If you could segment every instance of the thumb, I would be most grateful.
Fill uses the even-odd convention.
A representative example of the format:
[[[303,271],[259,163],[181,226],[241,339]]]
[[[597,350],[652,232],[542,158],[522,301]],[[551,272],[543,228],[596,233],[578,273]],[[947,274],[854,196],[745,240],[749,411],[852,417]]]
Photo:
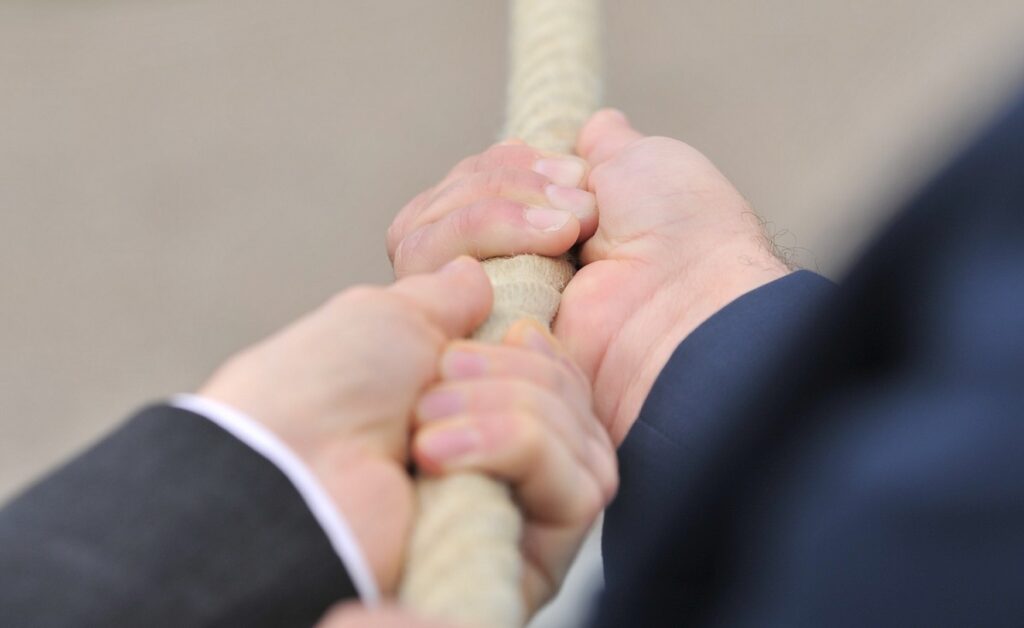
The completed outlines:
[[[623,148],[633,142],[644,137],[641,133],[633,129],[625,115],[620,110],[607,108],[599,111],[592,115],[581,131],[576,146],[577,153],[590,163],[591,167],[595,166],[613,156]]]
[[[319,622],[315,628],[453,628],[451,625],[424,620],[394,608],[386,608],[370,610],[358,604],[351,603],[338,605],[329,610]]]
[[[485,321],[490,312],[493,298],[490,282],[479,261],[462,255],[433,273],[412,275],[399,280],[387,289],[411,301],[423,311],[425,315],[450,338],[459,338],[467,336]]]

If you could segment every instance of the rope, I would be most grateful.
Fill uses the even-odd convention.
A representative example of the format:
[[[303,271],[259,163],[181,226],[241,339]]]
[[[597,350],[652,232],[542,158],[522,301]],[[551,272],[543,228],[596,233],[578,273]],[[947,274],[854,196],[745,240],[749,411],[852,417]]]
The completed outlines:
[[[522,564],[519,549],[522,521],[507,486],[487,476],[462,473],[439,478],[419,478],[417,489],[420,510],[410,544],[400,596],[404,604],[426,616],[458,623],[499,628],[520,628],[526,619],[521,583]],[[510,66],[505,137],[522,139],[530,145],[550,152],[571,153],[580,127],[596,108],[600,90],[598,41],[600,0],[512,0]],[[555,259],[526,255],[486,260],[483,265],[494,286],[494,306],[490,317],[472,337],[487,342],[500,342],[512,323],[529,316],[549,326],[557,311],[561,293],[574,271],[567,257]]]

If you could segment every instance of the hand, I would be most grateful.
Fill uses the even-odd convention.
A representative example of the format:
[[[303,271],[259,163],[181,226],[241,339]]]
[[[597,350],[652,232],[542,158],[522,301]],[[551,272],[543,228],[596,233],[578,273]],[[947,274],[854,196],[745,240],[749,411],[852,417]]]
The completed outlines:
[[[582,131],[576,151],[587,161],[586,189],[594,194],[601,218],[595,228],[589,215],[580,225],[582,268],[566,288],[553,331],[594,384],[596,410],[617,444],[625,437],[656,377],[678,344],[705,319],[738,296],[790,272],[774,254],[757,216],[726,178],[700,152],[674,139],[644,136],[633,129],[620,112],[608,109],[595,114]],[[430,220],[415,221],[434,192],[428,190],[403,210],[389,231],[389,244],[398,274],[430,269],[455,255],[495,256],[526,252],[550,255],[562,254],[575,243],[572,229],[556,238],[545,237],[498,214],[485,214],[486,208],[503,202],[493,191],[507,189],[500,183],[509,172],[528,167],[531,158],[525,145],[500,145],[462,163],[445,180],[458,180],[469,172],[492,183],[486,190],[466,184],[465,193],[428,211]],[[487,246],[479,246],[480,234],[487,234]],[[454,217],[471,213],[472,221]]]
[[[586,162],[577,157],[544,153],[515,140],[493,146],[479,155],[467,158],[454,167],[440,183],[418,195],[401,210],[388,230],[387,247],[397,277],[432,270],[459,255],[468,255],[480,259],[522,253],[556,256],[565,252],[576,243],[591,236],[597,225],[594,195],[580,188],[586,180]]]
[[[524,561],[523,592],[526,608],[532,613],[557,591],[583,538],[597,517],[614,495],[618,484],[615,451],[606,431],[594,415],[589,382],[581,370],[572,363],[551,334],[534,320],[520,320],[510,329],[501,346],[458,340],[445,352],[441,362],[442,381],[430,389],[417,406],[413,456],[420,470],[429,474],[468,471],[486,473],[509,482],[525,517],[521,550]]]
[[[282,331],[230,359],[198,393],[241,410],[273,431],[309,466],[349,523],[381,588],[387,593],[396,587],[413,511],[412,487],[407,471],[410,420],[421,392],[438,377],[439,356],[451,339],[465,336],[485,320],[491,305],[490,285],[478,262],[464,257],[449,264],[437,273],[406,278],[388,287],[359,287],[346,290],[323,306]]]

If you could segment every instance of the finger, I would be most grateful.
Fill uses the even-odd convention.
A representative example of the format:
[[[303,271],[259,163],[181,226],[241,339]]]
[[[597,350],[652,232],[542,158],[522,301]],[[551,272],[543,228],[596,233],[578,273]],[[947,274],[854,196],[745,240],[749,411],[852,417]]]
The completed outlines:
[[[424,209],[432,198],[435,192],[435,188],[429,188],[418,194],[401,209],[387,229],[385,243],[389,259],[393,261],[395,249],[405,236],[412,231],[416,218]]]
[[[556,257],[570,249],[579,238],[580,224],[576,216],[569,212],[549,208],[528,206],[517,202],[500,199],[479,202],[449,214],[437,222],[425,225],[409,234],[398,246],[394,258],[395,273],[400,277],[415,273],[430,271],[461,255],[467,255],[480,259],[526,253]]]
[[[418,275],[399,280],[385,290],[406,299],[450,338],[465,337],[482,324],[490,312],[493,298],[491,284],[478,261],[467,257],[461,257],[454,260],[435,273]]]
[[[474,173],[506,168],[528,170],[533,170],[543,175],[558,185],[572,187],[581,185],[585,178],[587,165],[585,161],[574,156],[548,153],[531,147],[517,141],[508,141],[493,146],[482,153],[467,158],[457,164],[442,181],[439,188],[455,180]]]
[[[419,215],[410,222],[408,231],[437,220],[454,211],[483,200],[501,198],[515,201],[534,206],[544,206],[571,212],[583,223],[596,227],[595,198],[590,192],[574,187],[565,187],[554,184],[549,178],[530,170],[503,168],[475,173],[454,181],[438,191]]]
[[[591,462],[588,458],[592,453],[588,442],[593,436],[586,425],[591,415],[585,407],[559,396],[551,391],[524,380],[491,378],[468,381],[444,382],[434,387],[420,399],[414,411],[416,423],[420,427],[461,416],[477,417],[512,412],[519,412],[538,417],[547,423],[553,434],[563,441],[582,464],[589,466]]]
[[[471,380],[485,378],[513,378],[533,383],[563,398],[578,403],[582,409],[589,409],[592,396],[590,382],[580,368],[571,360],[548,330],[538,322],[530,319],[524,319],[514,323],[506,335],[503,346],[471,341],[457,341],[450,344],[441,358],[440,367],[442,378],[449,381]]]
[[[469,341],[457,341],[449,345],[441,359],[441,374],[445,381],[463,381],[487,378],[513,378],[530,382],[566,399],[578,400],[584,406],[589,405],[590,385],[580,370],[563,357],[551,357],[539,354],[533,350],[512,346],[505,346]]]
[[[525,379],[505,378],[485,378],[443,382],[435,386],[422,396],[414,410],[414,419],[418,427],[458,417],[477,417],[516,412],[540,418],[554,436],[560,439],[581,465],[589,469],[602,488],[610,493],[615,491],[617,472],[614,448],[609,436],[596,417],[591,406],[589,394],[585,396],[575,393],[562,394]]]
[[[458,471],[472,471],[491,475],[511,483],[528,517],[546,524],[579,527],[589,525],[605,504],[605,492],[591,472],[569,449],[566,443],[549,429],[548,423],[533,415],[521,412],[503,412],[476,416],[461,416],[427,424],[415,434],[412,452],[418,466],[427,473],[444,473]]]
[[[500,145],[482,155],[472,157],[435,187],[420,194],[404,207],[389,227],[386,240],[389,256],[393,261],[396,249],[401,241],[418,227],[437,220],[449,212],[485,198],[506,198],[533,205],[548,206],[573,212],[578,216],[583,227],[582,234],[584,239],[590,236],[596,228],[595,202],[591,194],[579,188],[586,181],[586,162],[575,156],[548,156],[521,145],[512,147]]]
[[[418,617],[400,609],[388,607],[376,609],[369,609],[357,603],[349,603],[333,606],[322,618],[315,628],[454,628],[449,624],[436,622]]]
[[[525,318],[517,321],[510,327],[503,339],[503,345],[524,348],[557,361],[562,368],[572,374],[575,379],[581,386],[588,398],[592,395],[590,381],[576,362],[570,358],[568,354],[549,327],[533,319]]]
[[[591,168],[610,158],[629,144],[645,136],[632,128],[627,118],[621,111],[614,109],[602,109],[594,114],[584,126],[580,133],[576,148],[578,154],[587,160]]]

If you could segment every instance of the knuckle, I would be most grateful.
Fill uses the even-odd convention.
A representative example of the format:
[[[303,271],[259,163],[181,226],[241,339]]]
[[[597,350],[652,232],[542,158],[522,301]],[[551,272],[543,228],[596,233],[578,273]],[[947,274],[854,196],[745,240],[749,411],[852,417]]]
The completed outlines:
[[[393,257],[399,244],[409,231],[417,227],[423,210],[428,204],[434,193],[434,187],[421,192],[401,209],[392,221],[386,232],[386,240],[389,256]]]
[[[552,409],[560,402],[561,396],[555,388],[553,378],[557,376],[548,369],[544,373],[539,375],[540,382],[533,378],[517,380],[513,384],[512,393],[520,406],[528,411],[536,422],[546,423],[551,420]]]
[[[518,202],[499,198],[495,198],[478,202],[450,215],[449,219],[449,227],[454,237],[472,246],[482,234],[488,231],[495,225],[513,222],[522,215],[523,204]]]
[[[415,270],[412,267],[411,261],[418,258],[416,251],[423,238],[424,234],[430,226],[424,226],[403,237],[396,245],[392,258],[393,267],[397,276],[401,277],[410,274]]]
[[[403,230],[400,224],[401,216],[394,219],[387,229],[385,237],[386,246],[389,258],[393,263],[399,245],[402,240]]]
[[[515,171],[507,168],[498,168],[482,174],[478,182],[480,191],[485,195],[501,197],[507,194],[514,185]]]
[[[471,242],[473,237],[478,233],[486,217],[486,213],[482,211],[476,211],[475,208],[467,208],[449,215],[447,222],[449,229],[455,239]]]
[[[498,198],[500,199],[492,199],[476,209],[489,218],[489,223],[518,224],[522,221],[523,212],[526,207],[524,203],[507,199]]]
[[[524,462],[531,464],[540,459],[545,441],[543,425],[535,413],[521,410],[511,414],[510,421],[514,426],[514,436],[513,440],[518,451],[518,457],[522,458]]]

